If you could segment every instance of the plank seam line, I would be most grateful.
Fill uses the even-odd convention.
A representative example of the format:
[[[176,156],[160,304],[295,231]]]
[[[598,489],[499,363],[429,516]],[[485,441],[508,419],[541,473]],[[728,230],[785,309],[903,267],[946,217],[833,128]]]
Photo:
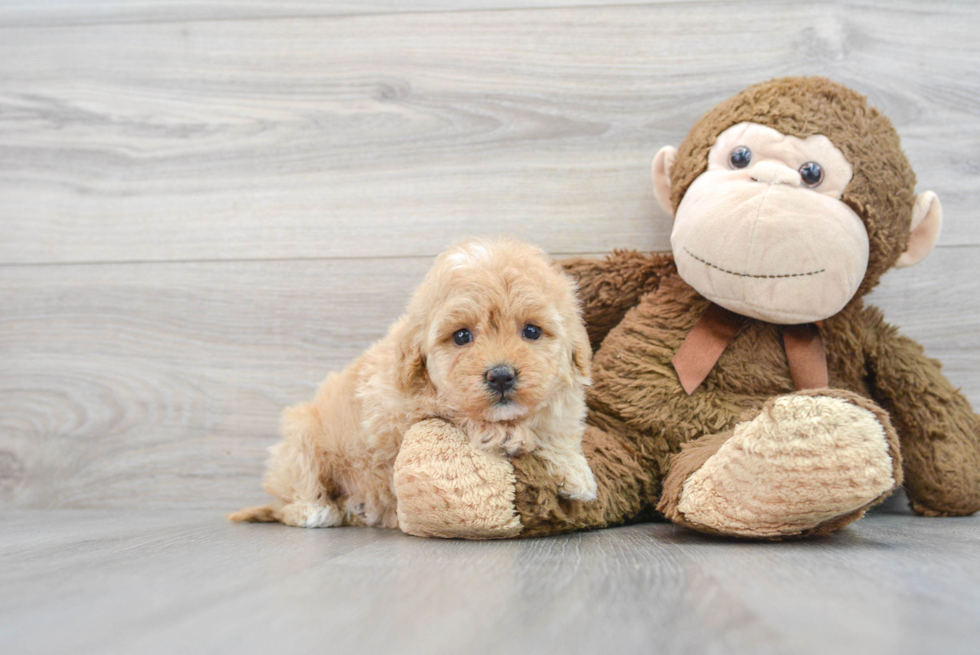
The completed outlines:
[[[432,254],[406,255],[375,255],[353,256],[309,257],[234,258],[194,259],[132,260],[44,262],[20,262],[0,263],[0,269],[7,268],[54,267],[73,266],[149,265],[192,264],[253,263],[272,262],[310,262],[351,261],[433,259],[440,253]],[[549,252],[551,257],[589,256],[603,256],[610,252],[584,251],[586,252]],[[652,252],[668,252],[666,251],[648,251]]]
[[[481,8],[405,11],[391,11],[348,13],[318,13],[262,16],[258,15],[233,17],[169,18],[154,20],[100,20],[96,18],[90,20],[82,19],[71,22],[47,24],[30,23],[19,25],[5,25],[0,22],[0,30],[69,29],[104,26],[161,25],[175,24],[272,21],[309,20],[336,20],[360,18],[399,16],[504,13],[511,13],[535,11],[561,11],[663,7],[682,5],[710,6],[715,3],[710,0],[687,2],[683,0],[670,0],[662,2],[655,2],[546,6]]]
[[[439,253],[430,254],[394,255],[337,256],[321,257],[264,257],[224,258],[137,260],[84,260],[56,262],[0,262],[0,269],[13,268],[80,266],[143,265],[197,264],[280,262],[350,261],[365,260],[434,259]],[[551,251],[547,253],[553,257],[592,256],[605,256],[613,251]],[[950,250],[959,249],[980,248],[980,244],[949,244],[947,245],[937,245],[936,249]],[[666,250],[639,250],[643,252],[667,253],[671,251]]]

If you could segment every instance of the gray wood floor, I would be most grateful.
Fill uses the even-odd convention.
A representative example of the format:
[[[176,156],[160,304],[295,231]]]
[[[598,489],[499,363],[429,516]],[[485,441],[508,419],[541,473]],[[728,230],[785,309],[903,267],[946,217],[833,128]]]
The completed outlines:
[[[609,653],[860,653],[869,654],[976,653],[980,632],[980,518],[925,520],[900,511],[873,514],[834,538],[796,543],[766,544],[725,542],[666,524],[651,524],[538,540],[482,543],[417,539],[392,530],[350,528],[306,530],[275,525],[232,525],[208,511],[14,510],[0,513],[0,645],[5,653],[164,653]]]
[[[980,624],[978,519],[925,521],[893,509],[823,542],[769,545],[721,542],[660,524],[523,543],[438,543],[372,530],[310,531],[224,524],[219,513],[263,499],[258,479],[283,406],[306,398],[330,369],[339,368],[385,332],[436,253],[458,236],[504,232],[538,243],[559,257],[623,247],[666,250],[670,224],[653,199],[648,164],[660,145],[678,144],[694,120],[715,103],[752,82],[789,74],[825,74],[865,93],[894,120],[921,184],[941,197],[947,222],[937,251],[919,267],[890,273],[872,298],[903,331],[924,344],[976,406],[980,395],[980,2],[856,1],[393,0],[0,0],[0,652],[358,651],[453,652],[656,650],[666,652],[975,652]]]

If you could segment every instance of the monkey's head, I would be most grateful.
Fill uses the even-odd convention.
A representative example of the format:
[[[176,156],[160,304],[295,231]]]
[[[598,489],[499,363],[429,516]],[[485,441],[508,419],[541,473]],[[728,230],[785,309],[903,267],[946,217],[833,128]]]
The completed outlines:
[[[821,77],[779,79],[753,86],[716,106],[697,122],[679,148],[663,147],[652,164],[657,201],[674,217],[671,243],[679,275],[707,299],[735,312],[778,324],[813,322],[835,315],[853,299],[868,292],[888,268],[917,264],[934,248],[942,222],[941,205],[933,192],[914,195],[915,177],[889,119],[867,104],[866,97]]]

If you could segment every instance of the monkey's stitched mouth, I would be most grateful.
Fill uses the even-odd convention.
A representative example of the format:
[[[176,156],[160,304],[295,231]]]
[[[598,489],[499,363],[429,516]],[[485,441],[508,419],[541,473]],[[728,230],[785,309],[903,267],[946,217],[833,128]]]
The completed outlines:
[[[824,273],[826,269],[821,269],[813,271],[787,274],[751,274],[732,271],[718,266],[693,254],[686,246],[683,250],[692,258],[710,267],[730,275],[741,277],[760,279],[766,279],[789,278],[811,276]]]

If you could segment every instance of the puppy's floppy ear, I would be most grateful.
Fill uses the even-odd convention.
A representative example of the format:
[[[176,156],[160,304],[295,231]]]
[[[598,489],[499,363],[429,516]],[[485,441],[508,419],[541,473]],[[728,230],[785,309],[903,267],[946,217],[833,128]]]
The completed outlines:
[[[592,351],[591,344],[585,327],[581,320],[580,316],[576,315],[570,331],[572,346],[572,363],[583,378],[590,378]]]
[[[581,313],[577,300],[573,300],[570,310],[566,314],[565,320],[568,325],[568,332],[572,350],[571,355],[572,363],[574,367],[582,377],[589,378],[591,370],[592,347]],[[573,299],[576,291],[573,286]]]
[[[571,346],[571,359],[573,366],[582,377],[589,379],[591,371],[592,346],[582,315],[578,294],[578,286],[574,278],[564,271],[560,263],[552,261],[552,269],[562,278],[566,281],[565,296],[561,304],[562,322],[568,326],[568,335]]]
[[[400,392],[418,392],[428,384],[425,355],[423,351],[423,327],[410,316],[405,316],[393,330],[397,347],[396,354],[397,382]]]

